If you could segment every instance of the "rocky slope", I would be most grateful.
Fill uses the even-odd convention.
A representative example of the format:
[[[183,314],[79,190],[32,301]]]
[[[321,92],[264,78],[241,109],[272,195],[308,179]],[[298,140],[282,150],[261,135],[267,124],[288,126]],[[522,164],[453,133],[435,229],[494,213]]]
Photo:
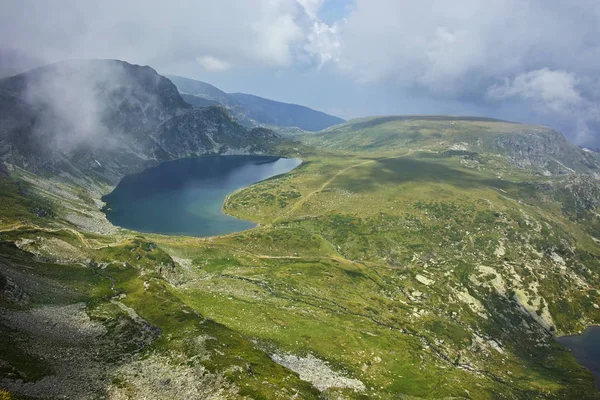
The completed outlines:
[[[591,151],[584,151],[568,141],[562,134],[546,127],[514,123],[490,118],[443,116],[386,116],[356,119],[314,134],[305,134],[298,137],[305,143],[337,150],[393,152],[403,149],[424,150],[440,153],[448,152],[455,155],[464,157],[475,163],[483,161],[489,161],[511,165],[523,169],[530,169],[545,176],[582,173],[600,176],[600,164]]]
[[[208,107],[210,108],[195,109],[184,114],[173,118],[160,125],[154,135],[157,145],[157,158],[162,160],[169,159],[175,159],[211,153],[220,154],[245,153],[263,153],[277,143],[279,136],[270,130],[262,128],[247,129],[241,125],[228,113],[222,107]],[[201,132],[201,134],[192,135],[188,132]]]
[[[221,152],[226,148],[229,152],[243,152],[264,150],[262,139],[270,143],[274,140],[273,133],[262,130],[251,131],[237,124],[224,109],[216,108],[206,111],[193,110],[181,97],[173,84],[150,67],[133,65],[118,60],[77,60],[58,63],[0,80],[0,157],[9,163],[37,173],[47,173],[81,181],[92,175],[113,184],[126,173],[135,171],[156,161],[168,159],[170,153],[178,157]],[[205,143],[186,151],[190,142]],[[250,139],[256,144],[251,149],[247,143]],[[160,147],[169,142],[168,148]]]

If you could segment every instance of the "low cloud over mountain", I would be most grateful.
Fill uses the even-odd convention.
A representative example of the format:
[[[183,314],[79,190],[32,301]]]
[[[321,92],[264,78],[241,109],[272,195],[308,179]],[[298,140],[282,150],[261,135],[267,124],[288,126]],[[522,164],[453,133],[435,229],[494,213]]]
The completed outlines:
[[[289,0],[242,2],[230,0],[217,2],[180,0],[168,5],[137,0],[125,3],[111,0],[99,3],[64,1],[59,4],[12,0],[3,3],[0,19],[0,48],[13,48],[51,62],[69,58],[116,58],[154,66],[160,71],[209,81],[229,92],[247,92],[287,102],[299,103],[347,118],[375,114],[407,113],[488,115],[520,121],[545,124],[561,130],[580,144],[598,145],[597,129],[600,125],[600,111],[597,106],[600,45],[600,12],[595,1],[539,0],[504,0],[492,2],[477,0],[440,1],[352,0]]]

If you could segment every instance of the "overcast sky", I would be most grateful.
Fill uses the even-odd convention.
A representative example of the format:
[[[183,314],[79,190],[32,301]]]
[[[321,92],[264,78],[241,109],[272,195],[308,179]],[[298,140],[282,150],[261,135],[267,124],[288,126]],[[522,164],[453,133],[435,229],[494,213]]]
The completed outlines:
[[[0,49],[11,50],[48,62],[71,58],[115,58],[139,64],[150,65],[159,71],[207,81],[229,92],[246,92],[278,100],[302,104],[346,118],[386,114],[455,114],[484,115],[547,125],[557,128],[579,144],[599,146],[600,112],[600,3],[596,0],[222,0],[172,0],[168,2],[148,0],[62,0],[58,1],[2,0],[0,4]]]

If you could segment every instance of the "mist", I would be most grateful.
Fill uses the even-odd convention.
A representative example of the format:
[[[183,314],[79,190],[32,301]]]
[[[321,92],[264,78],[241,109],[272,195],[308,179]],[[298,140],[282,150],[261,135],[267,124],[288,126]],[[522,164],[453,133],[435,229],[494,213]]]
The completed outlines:
[[[97,149],[102,154],[130,153],[146,157],[148,147],[152,146],[150,134],[157,125],[177,114],[187,107],[178,94],[174,85],[149,67],[141,67],[114,60],[71,60],[38,68],[11,78],[0,80],[0,90],[3,96],[13,96],[7,101],[23,105],[20,109],[12,112],[14,121],[11,131],[18,135],[27,135],[29,140],[13,140],[14,144],[28,142],[33,146],[20,153],[31,155],[29,162],[61,162],[61,155],[72,156],[78,152],[92,156]],[[101,166],[101,161],[90,159],[91,163]]]

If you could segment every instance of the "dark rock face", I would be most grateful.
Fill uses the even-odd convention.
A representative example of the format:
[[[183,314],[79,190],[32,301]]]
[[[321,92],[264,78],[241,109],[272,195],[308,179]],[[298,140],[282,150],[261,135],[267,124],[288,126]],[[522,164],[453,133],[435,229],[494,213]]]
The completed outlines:
[[[506,135],[494,138],[488,142],[489,149],[500,154],[504,154],[512,159],[515,164],[521,167],[526,167],[531,166],[550,169],[554,173],[568,173],[573,168],[584,167],[587,163],[589,168],[595,164],[586,162],[585,154],[572,144],[560,133],[548,129],[540,130],[532,129],[516,135]],[[550,159],[563,160],[565,164],[559,164],[555,162],[555,165],[549,162]]]
[[[267,129],[259,128],[249,129],[239,124],[224,108],[218,107],[196,109],[171,119],[158,127],[155,137],[158,145],[157,159],[174,159],[210,153],[215,154],[221,154],[229,152],[253,154],[266,151],[278,140],[278,135]]]
[[[0,300],[3,300],[11,304],[22,304],[27,302],[29,298],[25,292],[10,278],[0,273]]]
[[[67,179],[85,179],[91,174],[113,184],[124,175],[161,160],[239,149],[248,150],[249,131],[238,125],[224,110],[199,112],[184,101],[173,83],[148,66],[139,66],[116,60],[74,60],[41,67],[28,72],[0,80],[0,159],[38,173],[47,173],[63,176]],[[254,140],[262,140],[262,135],[253,135]],[[169,148],[162,148],[162,143],[169,143]],[[194,144],[188,152],[185,146]],[[170,139],[170,133],[177,135]]]
[[[181,94],[182,97],[186,102],[194,107],[204,107],[217,106],[222,105],[217,101],[198,96],[186,94]]]
[[[12,77],[0,80],[0,92],[2,96],[4,112],[1,117],[11,119],[13,124],[6,127],[35,133],[41,136],[48,135],[81,143],[87,139],[97,139],[98,130],[133,135],[155,127],[157,123],[164,121],[189,107],[179,95],[174,85],[167,79],[157,74],[152,68],[133,65],[115,60],[81,60],[64,62],[43,67]]]
[[[8,169],[4,163],[5,162],[0,161],[0,177],[5,177],[9,176],[9,172]]]
[[[533,167],[544,170],[549,174],[555,175],[570,174],[576,172],[584,172],[596,174],[600,171],[598,162],[594,158],[571,143],[559,132],[545,128],[543,129],[525,129],[518,134],[508,135],[492,135],[487,139],[483,137],[483,146],[489,151],[507,156],[516,166],[524,168]]]

